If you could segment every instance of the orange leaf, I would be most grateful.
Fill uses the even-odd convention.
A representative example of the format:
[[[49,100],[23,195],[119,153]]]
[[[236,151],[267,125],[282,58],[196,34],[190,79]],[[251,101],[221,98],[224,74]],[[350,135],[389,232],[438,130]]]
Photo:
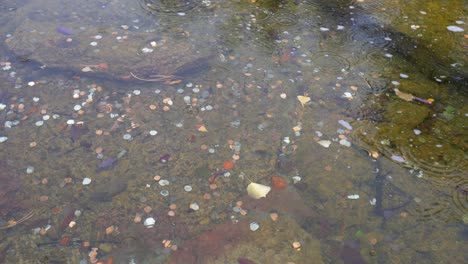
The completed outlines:
[[[225,170],[229,170],[233,168],[234,164],[234,162],[230,161],[225,161],[223,164],[223,169]]]

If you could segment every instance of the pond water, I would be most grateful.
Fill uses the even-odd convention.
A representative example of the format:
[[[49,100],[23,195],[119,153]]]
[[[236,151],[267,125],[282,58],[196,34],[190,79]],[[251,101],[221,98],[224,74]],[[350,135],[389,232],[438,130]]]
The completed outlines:
[[[332,0],[189,0],[77,1],[57,0],[5,0],[0,3],[0,263],[290,263],[467,263],[466,242],[468,238],[468,138],[466,2],[462,1]]]

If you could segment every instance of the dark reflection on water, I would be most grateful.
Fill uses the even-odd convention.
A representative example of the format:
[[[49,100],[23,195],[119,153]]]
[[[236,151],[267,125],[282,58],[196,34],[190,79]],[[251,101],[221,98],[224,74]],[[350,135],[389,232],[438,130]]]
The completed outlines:
[[[309,263],[311,258],[320,263],[384,263],[407,262],[462,263],[467,219],[467,117],[466,96],[462,93],[465,75],[462,59],[455,56],[462,46],[463,33],[447,32],[446,26],[462,19],[459,11],[445,12],[446,5],[439,2],[444,17],[432,16],[435,9],[418,0],[409,7],[394,1],[214,1],[176,1],[154,0],[69,3],[59,0],[18,4],[7,2],[0,4],[2,46],[0,50],[0,145],[0,233],[0,263],[34,263],[36,258],[53,263],[190,263]],[[272,188],[264,199],[252,199],[245,190],[252,181]],[[411,96],[435,100],[432,104],[416,102]],[[432,41],[438,35],[452,51]],[[433,29],[424,25],[444,24]],[[408,95],[395,94],[395,88]]]

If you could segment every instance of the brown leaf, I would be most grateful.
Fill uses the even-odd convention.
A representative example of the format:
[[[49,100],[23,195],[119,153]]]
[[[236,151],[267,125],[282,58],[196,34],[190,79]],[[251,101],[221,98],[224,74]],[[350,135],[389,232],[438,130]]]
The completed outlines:
[[[415,97],[411,94],[402,92],[397,89],[394,89],[395,94],[400,98],[406,101],[412,101],[414,98]]]

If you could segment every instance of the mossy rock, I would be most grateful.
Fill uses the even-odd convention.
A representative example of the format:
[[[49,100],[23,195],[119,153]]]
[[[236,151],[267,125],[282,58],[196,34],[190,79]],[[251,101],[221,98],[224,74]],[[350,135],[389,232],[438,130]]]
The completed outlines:
[[[384,118],[387,122],[390,122],[396,126],[406,130],[412,129],[422,123],[429,115],[429,111],[428,107],[416,104],[411,102],[401,101],[396,101],[391,103],[386,106],[386,110]]]

